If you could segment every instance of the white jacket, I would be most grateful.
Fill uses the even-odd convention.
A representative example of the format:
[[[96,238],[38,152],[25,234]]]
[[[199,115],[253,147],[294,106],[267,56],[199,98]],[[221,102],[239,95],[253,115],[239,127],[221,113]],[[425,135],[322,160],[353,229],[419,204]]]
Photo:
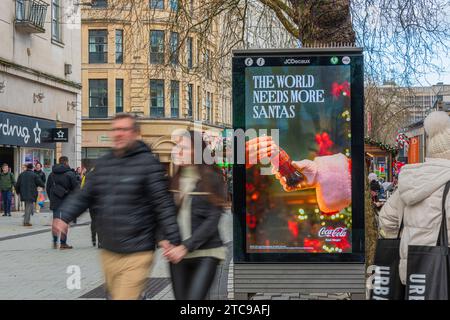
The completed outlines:
[[[435,246],[438,236],[441,223],[442,214],[442,198],[445,184],[450,180],[450,160],[431,158],[427,158],[425,163],[408,165],[403,167],[399,176],[398,190],[391,196],[383,207],[379,214],[380,230],[381,235],[386,238],[396,238],[398,233],[402,217],[403,216],[404,227],[401,238],[400,251],[400,277],[403,284],[406,284],[406,269],[407,263],[408,245],[422,245]],[[446,201],[447,225],[450,231],[450,196],[448,196]]]

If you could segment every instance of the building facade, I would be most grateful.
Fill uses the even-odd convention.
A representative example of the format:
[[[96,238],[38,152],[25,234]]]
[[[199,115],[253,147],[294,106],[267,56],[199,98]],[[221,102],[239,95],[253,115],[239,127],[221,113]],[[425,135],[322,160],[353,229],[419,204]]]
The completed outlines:
[[[126,5],[122,0],[97,1],[91,6],[85,6],[82,10],[82,77],[83,91],[82,108],[83,136],[82,155],[85,165],[89,167],[96,159],[109,150],[111,143],[108,133],[112,116],[120,112],[131,112],[139,117],[142,138],[160,158],[170,172],[172,170],[170,156],[173,143],[170,135],[177,129],[193,129],[196,122],[202,122],[204,130],[211,130],[219,137],[224,128],[231,126],[231,84],[220,81],[219,70],[213,60],[220,39],[217,20],[212,22],[206,34],[192,27],[188,32],[183,25],[183,18],[179,16],[181,2],[169,0],[150,0]],[[199,1],[191,1],[185,11],[192,11],[191,19],[199,19],[201,10]]]
[[[20,172],[20,164],[38,161],[43,164],[44,170],[48,175],[56,159],[62,155],[68,156],[72,167],[81,166],[81,100],[80,17],[74,0],[5,0],[0,3],[0,162],[9,164],[16,175]],[[67,128],[68,134],[67,142],[54,142],[49,135],[54,134],[56,128]],[[62,136],[67,132],[57,129]]]
[[[401,98],[401,104],[410,111],[410,116],[409,123],[413,124],[422,120],[431,112],[439,109],[446,110],[450,101],[450,85],[438,83],[434,85],[426,87],[415,87],[403,89],[403,94]]]
[[[403,130],[409,138],[409,148],[404,154],[408,161],[408,163],[420,163],[424,162],[427,155],[427,138],[423,124],[426,116],[433,111],[442,111],[447,112],[450,116],[450,85],[441,83],[436,83],[438,84],[427,87],[408,89],[403,97],[403,105],[411,110],[410,124],[405,128]]]

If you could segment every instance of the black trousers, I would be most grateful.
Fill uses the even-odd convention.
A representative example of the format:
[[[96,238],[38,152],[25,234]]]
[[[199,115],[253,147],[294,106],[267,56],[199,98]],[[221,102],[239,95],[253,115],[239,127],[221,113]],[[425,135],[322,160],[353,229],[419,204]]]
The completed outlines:
[[[91,226],[90,224],[91,232],[91,238],[93,243],[96,243],[97,237],[96,227],[95,222],[95,218],[93,213],[91,212],[89,212],[91,220]]]
[[[170,269],[174,294],[176,300],[204,300],[214,280],[218,264],[220,260],[212,257],[200,257],[198,258],[188,258],[184,259],[177,264],[170,263]]]

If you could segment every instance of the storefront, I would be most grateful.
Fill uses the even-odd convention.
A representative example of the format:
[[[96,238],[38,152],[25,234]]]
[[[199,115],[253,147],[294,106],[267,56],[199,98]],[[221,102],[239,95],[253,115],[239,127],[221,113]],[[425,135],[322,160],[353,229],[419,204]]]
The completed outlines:
[[[50,143],[44,142],[48,137],[50,130],[56,127],[55,121],[47,120],[4,112],[0,112],[0,164],[7,163],[16,177],[21,173],[21,164],[30,163],[36,164],[38,161],[42,164],[44,172],[48,175],[51,171],[51,167],[55,162],[55,143]]]
[[[379,142],[375,141],[370,138],[366,138],[364,147],[366,164],[368,171],[374,173],[381,179],[385,181],[391,182],[393,178],[393,174],[395,173],[395,168],[396,158],[400,150],[393,146]]]
[[[425,133],[423,125],[423,120],[409,126],[405,131],[406,136],[409,137],[409,147],[405,156],[408,156],[407,162],[408,164],[421,163],[425,162],[426,154],[426,142]]]

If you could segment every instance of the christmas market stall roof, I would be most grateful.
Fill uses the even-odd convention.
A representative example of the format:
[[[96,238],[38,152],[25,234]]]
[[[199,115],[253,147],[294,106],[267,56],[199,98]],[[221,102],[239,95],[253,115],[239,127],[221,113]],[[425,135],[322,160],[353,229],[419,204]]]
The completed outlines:
[[[384,156],[388,155],[392,158],[394,158],[398,154],[399,150],[398,148],[384,143],[373,140],[372,138],[366,137],[365,140],[365,145],[364,149],[366,154],[373,156]]]

